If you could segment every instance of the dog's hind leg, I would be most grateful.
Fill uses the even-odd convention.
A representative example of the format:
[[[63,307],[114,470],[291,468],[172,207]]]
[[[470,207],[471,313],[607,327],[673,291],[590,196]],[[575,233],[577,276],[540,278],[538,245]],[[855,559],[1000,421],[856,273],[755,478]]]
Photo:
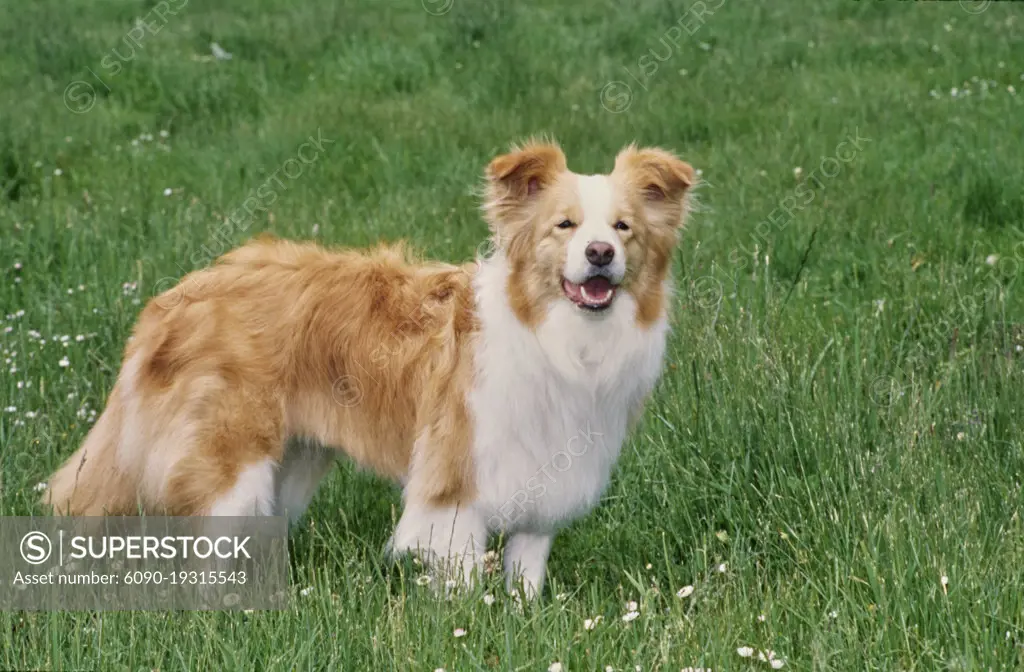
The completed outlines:
[[[332,449],[304,440],[294,439],[288,443],[278,471],[275,495],[275,515],[287,516],[291,522],[295,522],[303,515],[314,495],[322,478],[333,467],[335,460],[335,453]]]
[[[283,434],[279,412],[273,400],[233,390],[225,392],[199,421],[199,425],[192,434],[194,441],[174,464],[166,484],[165,497],[168,512],[174,515],[241,516],[267,516],[275,513],[277,470],[283,455]]]

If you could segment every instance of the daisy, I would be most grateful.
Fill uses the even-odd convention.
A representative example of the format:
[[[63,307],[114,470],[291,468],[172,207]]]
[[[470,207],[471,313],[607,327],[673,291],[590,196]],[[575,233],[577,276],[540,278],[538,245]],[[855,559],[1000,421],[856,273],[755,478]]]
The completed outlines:
[[[555,661],[548,668],[548,672],[563,672],[563,665],[559,662]]]
[[[676,593],[677,597],[681,598],[685,598],[693,594],[695,589],[692,585],[688,585],[683,587]]]
[[[754,651],[752,647],[745,646],[737,648],[737,654],[741,657],[745,658],[749,658],[753,655]]]
[[[483,601],[485,605],[490,606],[494,604],[495,600],[494,596],[490,594],[485,594],[483,597]]]
[[[460,638],[465,636],[468,632],[464,629],[462,628],[456,628],[453,632],[453,636],[456,638]]]
[[[627,623],[632,621],[636,619],[639,615],[639,611],[630,611],[622,616],[622,621]]]

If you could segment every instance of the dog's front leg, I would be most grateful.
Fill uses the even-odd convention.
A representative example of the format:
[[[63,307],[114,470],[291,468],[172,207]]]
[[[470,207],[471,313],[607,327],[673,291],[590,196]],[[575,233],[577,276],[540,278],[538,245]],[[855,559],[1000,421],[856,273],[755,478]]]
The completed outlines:
[[[526,597],[531,599],[539,596],[543,588],[546,574],[546,565],[554,535],[517,532],[512,535],[506,545],[504,553],[504,563],[507,588],[511,591],[521,578]]]
[[[451,578],[465,585],[472,581],[474,570],[481,567],[487,544],[487,531],[485,519],[471,507],[449,506],[432,506],[407,499],[405,510],[388,545],[391,553],[396,555],[409,552],[419,555],[435,566],[444,579]]]

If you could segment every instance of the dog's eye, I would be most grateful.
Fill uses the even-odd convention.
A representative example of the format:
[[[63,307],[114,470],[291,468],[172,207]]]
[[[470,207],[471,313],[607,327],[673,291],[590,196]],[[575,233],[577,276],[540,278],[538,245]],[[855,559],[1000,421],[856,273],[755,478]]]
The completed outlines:
[[[558,224],[556,228],[565,229],[569,229],[574,227],[576,225],[572,221],[568,220],[564,220]]]
[[[615,223],[614,228],[618,230],[624,231],[628,231],[630,228],[626,223],[620,220]]]

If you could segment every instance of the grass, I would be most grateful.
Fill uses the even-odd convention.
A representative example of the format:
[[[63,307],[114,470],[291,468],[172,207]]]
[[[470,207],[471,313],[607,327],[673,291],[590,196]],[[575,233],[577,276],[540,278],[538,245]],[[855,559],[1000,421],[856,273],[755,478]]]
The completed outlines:
[[[678,251],[672,341],[665,375],[599,509],[558,536],[546,598],[520,612],[494,581],[465,598],[441,602],[415,583],[417,567],[384,563],[380,552],[400,502],[394,487],[343,465],[325,484],[292,541],[296,595],[287,611],[253,613],[0,613],[0,669],[145,669],[546,670],[556,660],[567,670],[771,669],[736,652],[743,646],[777,651],[790,670],[1024,670],[1024,573],[1021,271],[1024,267],[1022,6],[1016,3],[722,2],[713,15],[697,16],[685,2],[396,2],[225,0],[217,4],[42,0],[0,5],[0,292],[2,369],[0,411],[0,515],[36,513],[34,486],[80,443],[111,385],[140,303],[222,249],[261,231],[349,246],[407,237],[433,257],[468,260],[486,233],[474,194],[484,163],[514,139],[543,132],[560,139],[575,171],[607,171],[616,150],[632,140],[675,148],[704,173],[701,204]],[[283,170],[268,208],[225,228],[223,220]],[[319,133],[323,148],[310,163],[286,163]],[[231,60],[210,59],[211,41],[232,53]],[[638,618],[622,622],[630,600],[638,602]]]

